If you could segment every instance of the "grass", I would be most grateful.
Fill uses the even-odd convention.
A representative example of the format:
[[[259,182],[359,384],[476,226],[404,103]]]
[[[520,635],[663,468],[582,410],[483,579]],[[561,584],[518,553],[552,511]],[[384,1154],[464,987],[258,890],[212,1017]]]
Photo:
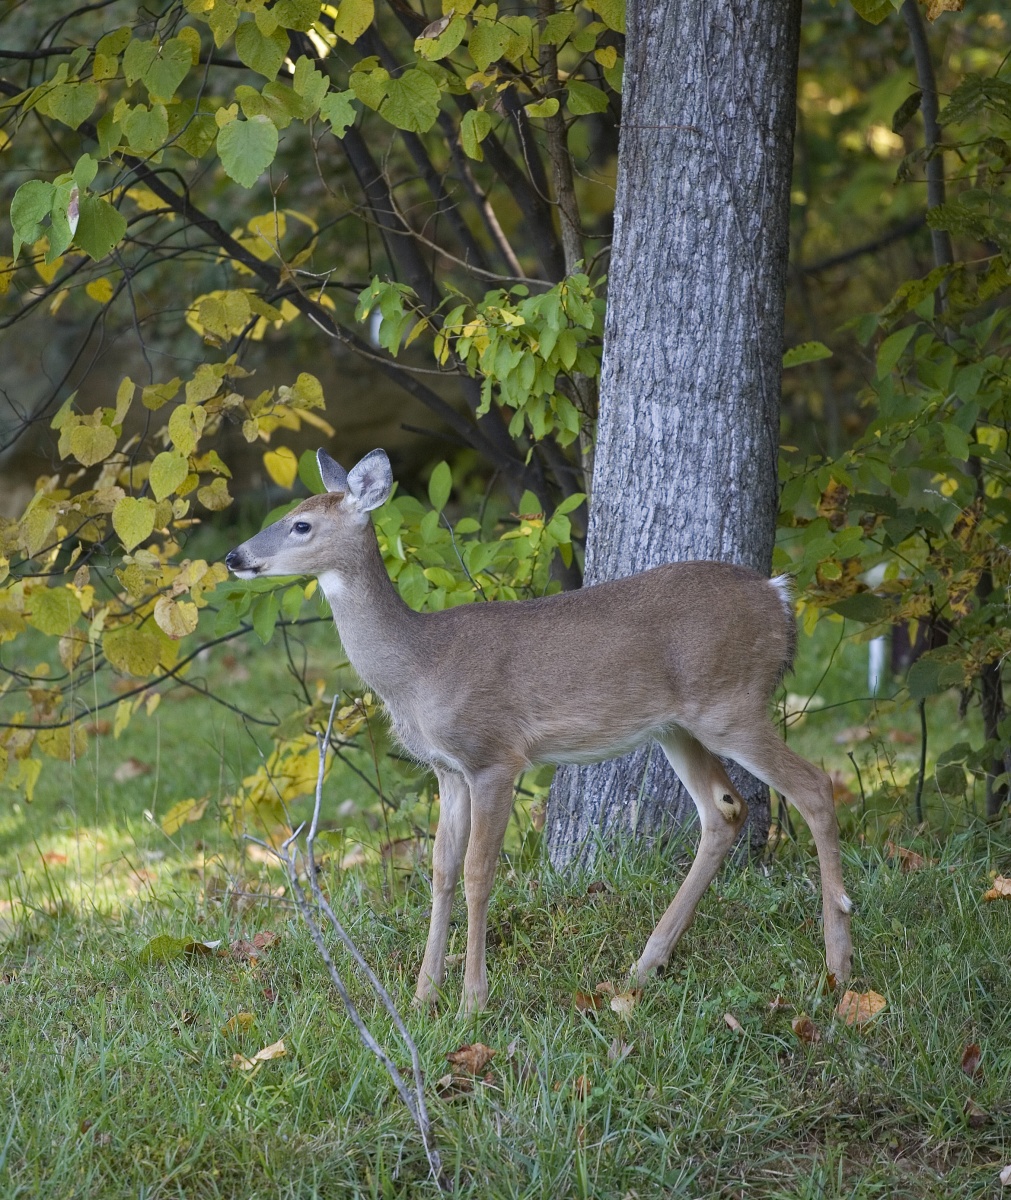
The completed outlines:
[[[1011,1160],[1011,1041],[1006,1037],[1011,905],[981,901],[993,872],[1011,873],[1008,830],[978,821],[979,796],[943,795],[928,771],[925,829],[912,824],[909,797],[919,758],[917,713],[906,704],[863,702],[861,650],[845,644],[818,685],[835,640],[830,629],[809,646],[790,691],[827,702],[789,731],[792,744],[840,773],[848,889],[857,904],[855,985],[884,994],[888,1008],[860,1031],[832,1016],[837,998],[824,993],[816,867],[804,837],[779,842],[766,863],[722,873],[667,972],[624,1020],[607,1008],[588,1018],[574,1010],[574,992],[623,977],[685,872],[690,846],[621,853],[600,864],[604,892],[555,876],[532,849],[522,810],[493,894],[490,939],[491,1005],[480,1019],[457,1017],[461,968],[452,967],[444,1004],[435,1016],[408,1015],[423,1056],[438,1140],[458,1195],[476,1197],[907,1197],[996,1195],[1000,1168]],[[119,740],[99,733],[77,764],[47,763],[34,804],[11,806],[0,815],[0,1196],[198,1197],[421,1196],[434,1193],[411,1125],[382,1069],[360,1045],[270,866],[258,860],[214,818],[235,784],[256,767],[267,741],[206,699],[167,696],[148,721],[136,719]],[[327,871],[328,887],[358,942],[406,1010],[422,953],[430,898],[425,864],[376,855],[360,868]],[[403,809],[382,824],[353,771],[334,770],[327,803],[337,839],[378,848],[393,834],[429,825],[424,779],[383,762]],[[200,678],[241,706],[285,712],[297,704],[282,655],[222,648],[200,666]],[[229,943],[268,928],[279,940],[254,964],[217,956],[146,962],[142,950],[159,933]],[[435,1094],[448,1052],[477,1039],[497,1049],[488,1080],[453,1098]],[[307,678],[334,687],[332,632],[317,628],[306,635]],[[206,818],[166,839],[156,820],[188,795],[210,797]],[[962,737],[951,696],[932,706],[931,758]],[[935,860],[908,874],[882,851],[888,836]],[[247,1074],[231,1062],[281,1038],[289,1052]],[[357,985],[353,991],[373,1029],[389,1039],[389,1023]],[[796,1015],[809,1013],[822,1037],[805,1045],[790,1028]],[[982,1074],[971,1079],[960,1067],[966,1044],[982,1046]],[[449,952],[461,952],[466,929],[461,899]],[[235,1013],[252,1014],[252,1028],[234,1034],[223,1027]],[[608,1056],[615,1040],[632,1048],[619,1062]],[[968,1100],[985,1114],[968,1120]]]

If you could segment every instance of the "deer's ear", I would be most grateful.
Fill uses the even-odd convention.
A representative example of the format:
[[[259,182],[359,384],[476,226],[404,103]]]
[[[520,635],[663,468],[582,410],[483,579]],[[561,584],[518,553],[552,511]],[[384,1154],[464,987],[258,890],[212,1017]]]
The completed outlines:
[[[348,491],[361,511],[370,511],[382,505],[390,494],[393,484],[392,469],[386,453],[379,448],[369,453],[352,468],[347,477]]]
[[[323,485],[328,492],[348,492],[348,473],[322,448],[317,451],[317,460]]]

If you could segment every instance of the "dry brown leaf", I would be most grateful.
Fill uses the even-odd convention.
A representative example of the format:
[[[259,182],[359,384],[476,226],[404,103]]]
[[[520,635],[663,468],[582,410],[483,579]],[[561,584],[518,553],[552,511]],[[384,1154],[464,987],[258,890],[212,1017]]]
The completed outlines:
[[[228,1035],[234,1035],[245,1031],[251,1028],[255,1022],[255,1018],[253,1014],[246,1012],[239,1012],[231,1016],[222,1027],[222,1032]]]
[[[918,743],[920,739],[918,735],[914,733],[898,729],[891,729],[888,733],[888,740],[895,744],[905,744],[909,745]]]
[[[41,855],[42,861],[49,865],[66,865],[68,861],[68,856],[63,853],[55,851],[49,851]]]
[[[777,994],[769,1004],[769,1009],[771,1013],[775,1013],[784,1009],[787,1009],[791,1007],[781,994]]]
[[[104,736],[111,732],[113,728],[113,724],[110,720],[103,718],[99,718],[90,722],[84,726],[85,732],[94,736]]]
[[[974,1077],[978,1075],[980,1071],[982,1053],[980,1045],[974,1042],[965,1046],[961,1059],[961,1070],[970,1077]]]
[[[418,37],[428,39],[436,39],[447,29],[454,15],[455,9],[451,8],[446,14],[428,24]]]
[[[631,1054],[634,1048],[634,1043],[627,1043],[615,1037],[612,1041],[608,1049],[607,1054],[608,1060],[616,1064],[620,1063]]]
[[[279,933],[267,930],[263,930],[254,935],[253,942],[254,947],[260,950],[264,950],[276,943],[279,939]]]
[[[279,935],[271,931],[260,931],[250,940],[241,938],[232,942],[229,947],[229,953],[234,960],[242,962],[246,961],[255,962],[263,955],[264,951],[268,949],[279,940]]]
[[[546,804],[542,801],[538,801],[531,806],[530,813],[531,824],[536,833],[543,830],[546,818]]]
[[[463,1045],[455,1051],[446,1054],[446,1060],[461,1071],[476,1076],[481,1075],[487,1065],[496,1054],[495,1050],[482,1043],[476,1043]]]
[[[588,1075],[582,1074],[574,1080],[572,1087],[576,1098],[580,1100],[584,1100],[588,1098],[592,1089],[592,1083]]]
[[[639,988],[616,994],[610,998],[610,1008],[621,1017],[626,1018],[630,1017],[632,1010],[642,997],[643,991]]]
[[[1003,898],[1011,898],[1011,877],[1006,877],[999,875],[993,879],[993,887],[983,894],[983,901],[992,901]]]
[[[598,993],[588,993],[576,990],[573,994],[573,1003],[577,1012],[593,1015],[606,1004],[606,996]]]
[[[607,996],[612,997],[616,994],[616,990],[613,984],[608,981],[600,981],[595,988],[595,992]]]
[[[872,990],[862,993],[846,990],[837,1007],[836,1014],[842,1018],[847,1025],[853,1025],[862,1026],[883,1010],[887,1006],[887,1002],[883,996]]]
[[[586,890],[589,895],[604,893],[608,891],[607,885],[602,881],[598,881],[590,882]]]
[[[848,781],[841,771],[833,770],[830,774],[833,792],[834,804],[843,805],[854,803],[857,797],[848,785]]]
[[[966,1100],[963,1110],[969,1127],[973,1129],[977,1129],[981,1128],[991,1120],[990,1114],[976,1103],[972,1098]]]
[[[800,1041],[810,1044],[820,1041],[820,1033],[811,1018],[803,1012],[791,1021],[793,1031]]]
[[[926,15],[928,20],[933,21],[937,19],[941,14],[948,11],[953,12],[959,12],[963,10],[964,0],[926,0]]]
[[[999,1180],[1002,1186],[1007,1186],[1011,1185],[1011,1164],[1009,1164],[1000,1171]]]
[[[116,768],[113,773],[113,780],[118,783],[123,783],[150,773],[153,769],[151,765],[132,757],[127,759]]]
[[[743,1028],[738,1020],[731,1013],[727,1012],[723,1016],[724,1021],[731,1030],[736,1033],[742,1032]]]
[[[900,871],[905,874],[933,865],[933,861],[910,849],[902,846],[889,839],[885,845],[886,856],[898,860]]]
[[[233,1067],[243,1070],[253,1070],[260,1063],[282,1057],[288,1054],[282,1038],[276,1042],[264,1047],[250,1058],[237,1054],[233,1055]]]

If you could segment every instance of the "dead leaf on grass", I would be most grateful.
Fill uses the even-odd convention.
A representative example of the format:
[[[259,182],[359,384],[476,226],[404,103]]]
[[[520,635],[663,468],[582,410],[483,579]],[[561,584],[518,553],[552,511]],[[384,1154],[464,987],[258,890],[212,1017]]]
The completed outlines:
[[[772,1014],[791,1007],[788,1002],[784,999],[782,995],[777,994],[769,1004],[769,1009]]]
[[[738,1020],[730,1013],[728,1012],[723,1014],[723,1019],[726,1024],[733,1032],[738,1033],[743,1031],[743,1028]]]
[[[577,990],[573,994],[573,1004],[577,1012],[593,1015],[607,1003],[607,997],[599,992],[588,993]]]
[[[887,1001],[883,996],[872,990],[863,993],[847,990],[841,999],[836,1009],[836,1015],[842,1018],[846,1025],[862,1026],[887,1007]]]
[[[50,851],[41,855],[42,861],[49,865],[66,865],[68,861],[68,856],[63,853],[55,851]]]
[[[199,941],[162,934],[151,939],[137,954],[140,962],[167,962],[184,955],[199,957],[215,955],[221,945],[221,940],[209,941]]]
[[[470,1077],[458,1076],[451,1072],[439,1078],[436,1083],[436,1093],[443,1099],[452,1099],[462,1095],[468,1094],[473,1091],[473,1081]]]
[[[222,1032],[228,1035],[235,1035],[244,1032],[252,1027],[255,1023],[255,1018],[253,1014],[246,1012],[239,1012],[231,1016],[222,1027]]]
[[[999,1180],[1002,1186],[1007,1186],[1011,1185],[1011,1164],[1007,1164],[1001,1171],[999,1175]]]
[[[820,1041],[820,1033],[809,1015],[803,1013],[791,1020],[791,1027],[799,1040],[807,1044],[812,1044]]]
[[[970,1128],[975,1129],[983,1128],[991,1119],[990,1114],[976,1103],[972,1098],[966,1100],[963,1111]]]
[[[961,1070],[970,1077],[976,1077],[980,1072],[982,1052],[979,1044],[974,1042],[965,1046],[961,1059]]]
[[[920,740],[920,736],[914,733],[898,729],[891,729],[888,733],[888,740],[895,744],[904,744],[908,745],[917,744]]]
[[[488,1064],[497,1052],[483,1043],[478,1042],[461,1046],[455,1051],[446,1054],[447,1061],[462,1072],[475,1076],[481,1075]]]
[[[276,1059],[285,1056],[287,1051],[282,1038],[276,1042],[264,1047],[250,1058],[237,1053],[233,1055],[232,1063],[235,1068],[246,1071],[255,1069],[259,1063]]]
[[[621,1017],[628,1019],[632,1011],[643,995],[642,989],[637,988],[624,992],[615,994],[610,1000],[610,1008]]]
[[[615,1037],[612,1041],[608,1049],[607,1054],[608,1060],[617,1065],[632,1053],[634,1049],[634,1043],[627,1043]]]
[[[589,1096],[592,1090],[592,1081],[588,1075],[582,1074],[574,1080],[572,1087],[576,1098],[580,1100],[586,1100]]]
[[[920,854],[889,839],[885,845],[885,853],[890,858],[898,860],[900,873],[909,873],[923,869],[934,864],[933,860],[927,858]]]
[[[605,893],[609,890],[606,884],[602,881],[598,880],[590,883],[587,887],[587,894],[593,895],[596,894]]]
[[[1011,878],[998,875],[993,879],[993,885],[983,896],[983,901],[992,901],[1005,898],[1011,898]]]
[[[238,938],[229,945],[229,955],[237,961],[257,962],[263,953],[279,940],[279,935],[273,931],[265,930],[257,933],[252,940]]]
[[[151,765],[132,757],[127,759],[116,768],[113,773],[113,780],[118,783],[123,783],[150,773],[153,769]]]

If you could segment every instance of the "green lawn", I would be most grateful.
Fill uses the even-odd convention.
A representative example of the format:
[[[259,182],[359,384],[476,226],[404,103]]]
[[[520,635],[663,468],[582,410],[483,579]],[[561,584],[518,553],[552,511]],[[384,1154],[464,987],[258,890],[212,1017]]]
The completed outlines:
[[[521,805],[493,896],[489,954],[491,1009],[476,1021],[456,1017],[462,970],[454,966],[440,1013],[406,1017],[421,1049],[437,1138],[458,1195],[477,1197],[755,1197],[994,1196],[1011,1153],[1009,986],[1011,901],[983,902],[993,872],[1011,875],[1011,841],[1006,824],[986,828],[976,817],[980,797],[943,794],[928,770],[926,829],[915,829],[908,795],[919,757],[917,714],[905,704],[842,703],[861,694],[862,653],[848,646],[818,694],[828,704],[789,732],[795,746],[839,772],[848,888],[855,901],[856,989],[881,992],[888,1007],[862,1030],[845,1026],[823,988],[816,867],[804,833],[776,844],[764,863],[722,873],[668,971],[624,1020],[605,1006],[594,1018],[577,1012],[573,995],[607,979],[619,984],[687,868],[690,846],[614,856],[589,880],[561,880],[542,862]],[[32,805],[5,803],[0,827],[0,1196],[147,1197],[409,1196],[434,1194],[413,1128],[382,1069],[362,1047],[282,889],[283,877],[219,823],[218,807],[268,746],[233,713],[204,700],[168,698],[119,738],[99,733],[76,765],[48,763]],[[358,775],[339,767],[328,782],[327,886],[357,941],[406,1012],[424,942],[429,895],[423,835],[400,857],[376,852],[393,838],[431,828],[425,779],[383,759],[388,788],[401,807],[383,820]],[[244,656],[225,646],[200,665],[199,678],[251,712],[296,704],[283,655],[257,647]],[[159,933],[228,944],[267,929],[279,939],[252,964],[229,954],[147,961],[141,950]],[[447,1053],[476,1040],[497,1050],[484,1078],[463,1094],[438,1095]],[[307,636],[308,679],[335,686],[333,633],[320,627]],[[209,796],[206,817],[168,839],[156,823],[177,800]],[[931,756],[962,736],[950,696],[931,709]],[[790,691],[814,693],[824,646],[809,646]],[[935,860],[907,874],[884,848],[888,837]],[[288,1053],[246,1073],[232,1063],[281,1038]],[[389,1038],[389,1023],[358,984],[352,989],[373,1029]],[[790,1024],[802,1012],[811,1016],[821,1039],[802,1043]],[[367,863],[341,872],[335,865],[351,845],[365,847]],[[963,1049],[975,1041],[983,1053],[976,1077],[962,1071]],[[462,951],[465,925],[461,898],[449,953]],[[236,1013],[252,1014],[251,1027],[224,1029]]]

